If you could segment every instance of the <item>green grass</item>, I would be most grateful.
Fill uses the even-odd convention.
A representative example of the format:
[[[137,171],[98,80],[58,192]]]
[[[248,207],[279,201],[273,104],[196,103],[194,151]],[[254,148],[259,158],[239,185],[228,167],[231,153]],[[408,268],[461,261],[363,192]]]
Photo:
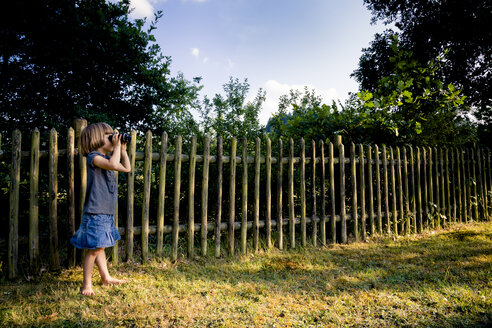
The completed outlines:
[[[3,283],[0,287],[0,326],[111,327],[117,326],[146,327],[341,327],[345,326],[374,327],[486,327],[492,326],[492,222],[452,226],[448,229],[405,237],[393,238],[389,237],[373,238],[370,242],[286,251],[272,251],[230,259],[207,258],[191,260],[180,260],[174,264],[165,260],[145,264],[128,263],[109,269],[115,277],[129,279],[129,284],[110,287],[95,285],[96,297],[83,297],[78,293],[82,278],[82,268],[65,270],[58,274],[46,273],[30,282],[24,281]]]

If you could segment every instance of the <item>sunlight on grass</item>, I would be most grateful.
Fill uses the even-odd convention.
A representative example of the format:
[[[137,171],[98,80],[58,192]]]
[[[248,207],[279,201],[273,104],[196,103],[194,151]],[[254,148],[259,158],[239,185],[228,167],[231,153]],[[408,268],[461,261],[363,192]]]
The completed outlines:
[[[128,284],[113,287],[94,285],[96,297],[84,297],[79,294],[83,271],[80,267],[63,271],[58,274],[46,273],[32,281],[4,281],[0,287],[0,326],[111,327],[118,326],[147,327],[304,327],[347,326],[390,327],[398,326],[419,327],[461,326],[486,327],[492,323],[492,269],[492,223],[476,223],[465,225],[456,225],[446,230],[405,237],[375,237],[369,242],[285,251],[274,250],[235,258],[212,258],[180,259],[176,264],[166,260],[154,260],[144,265],[137,263],[126,263],[109,269],[115,277],[128,279]],[[94,274],[94,282],[99,280],[98,274]]]

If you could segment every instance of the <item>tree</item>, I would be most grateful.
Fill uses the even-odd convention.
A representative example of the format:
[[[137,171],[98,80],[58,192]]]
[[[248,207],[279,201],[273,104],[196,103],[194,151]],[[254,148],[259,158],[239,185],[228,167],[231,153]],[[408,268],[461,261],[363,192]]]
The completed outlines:
[[[466,96],[462,96],[462,92],[452,84],[444,84],[440,79],[438,74],[441,66],[446,63],[446,53],[423,64],[413,57],[413,53],[400,48],[397,35],[391,36],[392,43],[389,48],[393,54],[387,59],[393,68],[391,73],[379,80],[376,87],[371,90],[365,90],[358,93],[359,106],[370,111],[370,115],[377,118],[382,124],[383,130],[392,130],[395,142],[402,144],[409,143],[417,145],[431,145],[440,144],[455,145],[475,141],[474,129],[466,116],[469,108],[465,103]]]
[[[3,10],[0,22],[0,101],[0,131],[7,132],[14,127],[29,131],[35,127],[44,128],[68,126],[73,118],[84,117],[90,122],[104,121],[120,129],[140,128],[146,130],[156,122],[156,112],[178,112],[188,109],[199,88],[183,81],[183,77],[169,78],[171,58],[162,55],[152,33],[162,13],[157,13],[146,31],[144,20],[130,20],[128,16],[129,10],[129,0],[125,0],[118,3],[109,3],[104,0],[20,0],[10,3],[10,10]]]
[[[205,96],[202,107],[200,110],[200,115],[202,119],[201,125],[203,128],[204,133],[208,133],[212,136],[221,136],[226,139],[245,137],[252,141],[257,137],[261,136],[263,128],[260,125],[258,116],[263,104],[265,100],[265,92],[259,88],[257,95],[252,101],[246,102],[250,86],[246,78],[243,83],[238,80],[230,77],[229,81],[223,85],[224,95],[217,94],[211,99]]]
[[[446,85],[450,83],[462,90],[463,94],[467,96],[467,103],[477,109],[477,117],[484,124],[490,126],[490,121],[485,120],[492,115],[492,30],[489,26],[492,19],[492,5],[490,1],[476,0],[463,1],[457,0],[436,1],[432,0],[364,0],[365,5],[372,11],[373,22],[382,21],[386,24],[394,24],[399,31],[400,45],[402,49],[412,52],[415,59],[422,63],[426,63],[447,51],[446,60],[439,66],[438,76]],[[360,59],[358,69],[352,74],[360,84],[361,90],[374,90],[377,86],[379,80],[390,73],[392,69],[387,56],[391,40],[390,36],[396,32],[389,30],[382,34],[377,34],[370,47],[363,50],[363,54]]]
[[[451,84],[445,84],[438,78],[439,67],[446,61],[446,57],[442,56],[422,64],[414,58],[412,53],[399,47],[398,36],[394,35],[390,37],[391,43],[385,46],[385,52],[389,58],[380,57],[381,63],[388,62],[391,69],[372,89],[360,91],[357,95],[352,94],[344,104],[321,105],[318,97],[306,89],[303,97],[291,91],[290,95],[282,96],[280,110],[270,120],[266,129],[277,137],[285,139],[303,137],[307,140],[323,140],[328,143],[333,135],[342,135],[346,142],[397,145],[411,144],[420,146],[440,144],[457,145],[475,141],[475,130],[467,117],[469,108],[464,102],[465,98],[458,89]],[[286,110],[288,103],[292,104],[292,110]]]
[[[273,139],[282,138],[286,143],[291,138],[297,141],[301,137],[307,140],[322,140],[329,143],[334,135],[342,135],[346,142],[379,142],[372,136],[384,136],[381,132],[377,133],[378,127],[376,120],[368,115],[369,110],[365,109],[359,110],[362,108],[357,101],[356,97],[350,98],[345,104],[337,103],[334,100],[331,105],[322,104],[321,97],[315,94],[314,90],[309,91],[306,86],[303,92],[291,90],[288,95],[282,95],[279,100],[279,111],[272,116],[267,125],[266,129],[270,134]]]

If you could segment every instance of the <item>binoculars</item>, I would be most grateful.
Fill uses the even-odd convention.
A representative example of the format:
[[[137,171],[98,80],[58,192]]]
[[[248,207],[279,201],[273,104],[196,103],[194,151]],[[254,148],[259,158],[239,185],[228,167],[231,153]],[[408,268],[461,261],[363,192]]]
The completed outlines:
[[[131,135],[130,135],[126,133],[120,133],[121,137],[121,142],[124,143],[130,143],[131,141]],[[112,141],[112,139],[114,135],[110,135],[108,138],[111,143]]]

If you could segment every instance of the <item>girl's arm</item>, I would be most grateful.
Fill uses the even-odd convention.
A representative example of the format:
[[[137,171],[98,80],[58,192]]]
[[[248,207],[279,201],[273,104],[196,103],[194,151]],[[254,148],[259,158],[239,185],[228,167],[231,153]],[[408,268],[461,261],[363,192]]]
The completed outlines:
[[[130,162],[129,157],[126,150],[127,146],[127,143],[122,143],[121,146],[121,164],[125,169],[124,173],[125,172],[130,172],[131,170],[131,166]]]
[[[131,168],[128,156],[126,153],[126,144],[122,147],[121,140],[121,135],[116,135],[113,138],[113,150],[112,155],[109,160],[101,156],[95,156],[92,162],[95,166],[108,170],[113,170],[123,172],[130,172]],[[124,164],[120,163],[122,153],[124,151],[123,159]]]

